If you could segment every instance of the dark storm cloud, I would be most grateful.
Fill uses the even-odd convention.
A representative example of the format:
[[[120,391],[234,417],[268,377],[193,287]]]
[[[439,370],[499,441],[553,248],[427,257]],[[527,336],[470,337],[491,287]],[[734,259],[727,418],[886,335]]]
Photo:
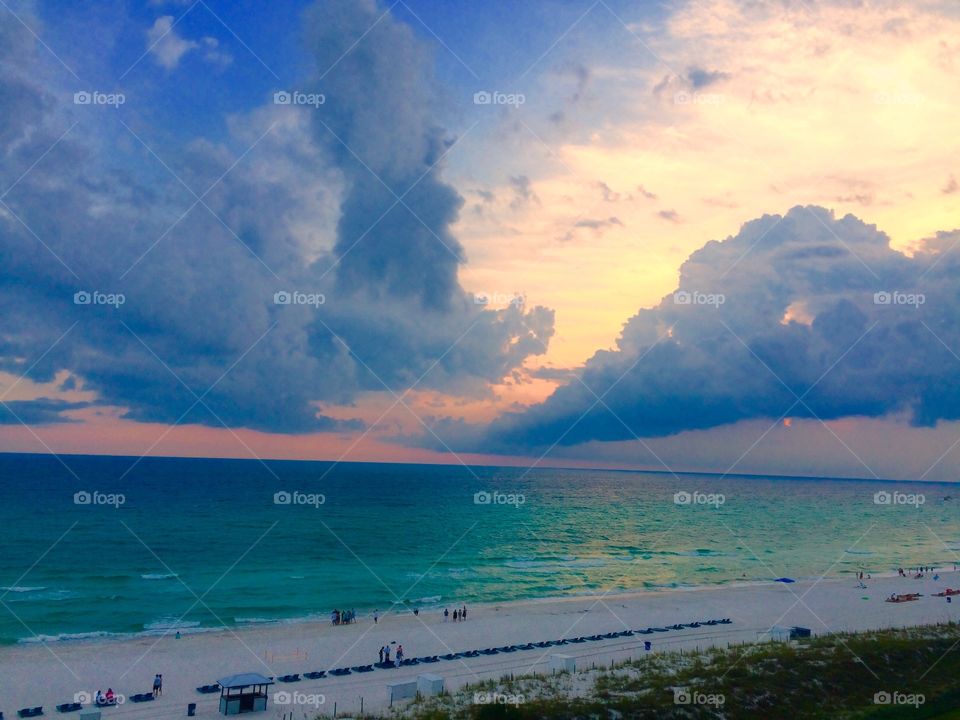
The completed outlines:
[[[434,125],[430,48],[375,3],[338,1],[317,3],[305,16],[304,37],[315,58],[316,73],[301,90],[323,92],[328,100],[321,108],[268,105],[227,119],[224,137],[164,146],[165,133],[148,122],[151,108],[117,109],[74,104],[72,94],[83,87],[48,87],[32,69],[49,57],[9,14],[0,14],[0,62],[0,144],[5,160],[0,169],[0,369],[19,375],[26,360],[31,380],[47,381],[65,369],[102,403],[126,407],[130,418],[144,421],[219,424],[280,432],[353,429],[359,425],[322,416],[323,405],[352,402],[360,391],[402,390],[409,385],[475,395],[542,349],[553,333],[553,314],[544,308],[487,311],[464,292],[456,278],[464,251],[450,230],[463,200],[441,177],[444,150],[456,139]],[[123,304],[74,303],[79,291],[124,295]],[[314,304],[275,304],[276,292],[312,293]],[[123,119],[151,150],[118,122]],[[36,406],[48,418],[56,407]],[[177,179],[150,152],[155,150]]]
[[[62,414],[66,411],[82,409],[90,405],[85,402],[69,402],[61,400],[46,398],[40,398],[33,400],[20,400],[16,401],[8,400],[0,402],[0,425],[6,424],[10,425],[22,423],[36,425],[75,422],[74,420]]]
[[[917,426],[960,418],[960,341],[960,250],[960,232],[940,233],[911,258],[890,248],[888,236],[850,215],[838,219],[819,207],[796,207],[784,216],[765,216],[744,225],[738,235],[706,244],[682,265],[678,290],[653,308],[642,310],[627,322],[615,350],[597,352],[576,379],[561,386],[545,403],[501,418],[483,435],[470,428],[449,426],[448,430],[466,445],[501,450],[654,437],[756,419],[774,421],[783,416],[829,419],[907,412]]]

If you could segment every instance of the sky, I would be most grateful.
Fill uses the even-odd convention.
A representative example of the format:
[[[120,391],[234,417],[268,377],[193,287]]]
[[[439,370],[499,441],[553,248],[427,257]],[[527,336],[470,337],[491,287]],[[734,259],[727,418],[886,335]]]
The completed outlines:
[[[863,0],[464,3],[431,1],[316,0],[282,3],[152,0],[87,4],[5,0],[0,14],[0,451],[563,466],[934,480],[960,479],[960,142],[954,128],[960,97],[960,14],[954,2]]]

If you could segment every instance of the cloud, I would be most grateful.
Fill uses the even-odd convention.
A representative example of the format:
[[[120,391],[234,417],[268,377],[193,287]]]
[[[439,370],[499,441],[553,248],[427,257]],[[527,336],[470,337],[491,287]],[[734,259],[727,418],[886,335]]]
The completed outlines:
[[[697,67],[690,67],[687,73],[687,79],[693,89],[701,89],[717,83],[723,80],[730,78],[730,74],[719,71],[710,71]]]
[[[22,423],[29,425],[45,425],[59,423],[70,423],[76,421],[64,415],[65,411],[82,409],[90,405],[85,402],[70,402],[57,399],[43,398],[28,400],[9,400],[0,402],[0,425],[13,425]]]
[[[954,194],[960,189],[960,185],[954,175],[951,175],[946,183],[942,189],[942,194]]]
[[[157,63],[168,70],[175,69],[184,55],[190,51],[199,47],[198,43],[184,38],[177,33],[174,28],[174,18],[168,15],[158,17],[154,23],[147,31],[147,49]]]
[[[174,70],[186,54],[194,50],[199,50],[204,60],[216,65],[225,66],[231,63],[233,59],[229,53],[220,48],[220,42],[215,37],[205,36],[198,41],[190,40],[178,34],[175,28],[176,20],[171,16],[160,16],[147,31],[147,51],[159,65],[168,70]]]
[[[618,226],[622,227],[623,223],[615,216],[612,216],[606,219],[595,219],[589,218],[580,220],[575,223],[574,227],[581,228],[587,228],[597,230],[604,229],[613,226]]]
[[[604,201],[613,203],[619,201],[620,197],[620,193],[616,192],[605,182],[601,181],[596,181],[595,186],[600,189]]]
[[[511,176],[509,179],[510,186],[513,190],[514,196],[510,203],[510,207],[515,210],[519,210],[531,204],[540,204],[540,199],[533,190],[531,180],[524,174],[519,176]]]
[[[650,200],[657,200],[657,195],[652,192],[648,190],[642,185],[638,185],[636,188],[637,192],[643,197]]]
[[[657,215],[662,219],[671,222],[675,223],[679,223],[681,219],[678,213],[675,210],[669,209],[658,211]]]
[[[300,85],[336,97],[320,116],[313,108],[270,104],[226,118],[223,136],[164,146],[165,132],[130,119],[131,126],[179,178],[174,180],[128,131],[100,108],[73,105],[63,93],[52,93],[30,69],[42,48],[0,15],[0,37],[17,37],[17,43],[0,44],[0,186],[9,187],[34,163],[0,205],[0,313],[5,319],[0,344],[0,370],[20,375],[30,362],[29,380],[44,382],[67,370],[103,406],[112,406],[133,421],[243,427],[270,432],[298,433],[357,429],[358,423],[324,414],[330,405],[351,405],[362,393],[400,391],[418,381],[418,388],[477,397],[545,347],[553,333],[553,312],[540,307],[488,310],[475,304],[457,281],[465,253],[451,230],[463,200],[442,177],[444,153],[456,139],[435,124],[437,92],[430,74],[432,47],[373,3],[342,1],[315,4],[305,18],[304,31],[317,71]],[[79,291],[125,296],[120,305],[74,302]],[[160,48],[157,60],[173,67],[194,45]],[[282,292],[324,299],[310,304],[274,302]],[[320,84],[320,76],[372,26],[365,38]],[[68,408],[36,406],[43,418]],[[73,119],[84,129],[63,135]]]
[[[736,236],[707,243],[682,265],[677,292],[629,319],[613,351],[598,351],[575,380],[560,387],[544,403],[503,417],[481,436],[475,428],[450,428],[480,448],[504,450],[657,437],[751,420],[775,422],[782,417],[830,420],[854,416],[876,418],[906,412],[915,426],[931,426],[960,416],[960,324],[952,310],[960,293],[960,231],[944,232],[926,240],[912,258],[890,248],[888,236],[851,215],[836,219],[827,209],[797,206],[784,216],[766,215],[745,224]],[[803,306],[803,321],[791,320],[792,308]]]

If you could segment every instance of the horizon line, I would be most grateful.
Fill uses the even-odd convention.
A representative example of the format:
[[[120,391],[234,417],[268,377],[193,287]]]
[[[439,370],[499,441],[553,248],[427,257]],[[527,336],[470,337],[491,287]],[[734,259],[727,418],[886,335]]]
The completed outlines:
[[[502,469],[507,468],[528,468],[532,470],[581,470],[591,472],[620,472],[624,473],[687,476],[699,475],[703,476],[784,480],[820,480],[850,482],[909,483],[921,483],[937,485],[958,485],[960,480],[899,480],[890,478],[846,476],[799,475],[777,473],[725,472],[706,470],[686,470],[680,471],[622,467],[608,467],[586,466],[478,463],[472,464],[460,462],[424,462],[372,460],[344,460],[305,458],[229,457],[176,455],[130,455],[103,453],[44,453],[0,450],[0,456],[27,456],[57,458],[125,458],[139,460],[187,460],[274,463],[316,463],[352,465],[388,465]]]

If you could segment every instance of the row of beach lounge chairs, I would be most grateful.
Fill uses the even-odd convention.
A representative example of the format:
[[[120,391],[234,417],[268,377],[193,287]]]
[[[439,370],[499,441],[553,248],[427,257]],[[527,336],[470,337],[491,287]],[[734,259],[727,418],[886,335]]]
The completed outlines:
[[[468,658],[473,658],[529,650],[543,649],[570,644],[576,644],[673,631],[731,624],[731,618],[726,618],[682,624],[676,624],[664,627],[650,627],[640,630],[629,630],[589,636],[488,648],[484,649],[405,659],[399,662],[393,661],[303,673],[303,678],[300,673],[279,676],[275,679],[279,682],[286,683],[298,682],[305,678],[311,680],[372,672],[376,669],[389,669]],[[220,688],[218,684],[199,686],[196,690],[203,694],[218,692]]]
[[[44,715],[42,706],[30,708],[24,708],[17,711],[18,718],[32,718]],[[62,713],[76,712],[83,710],[83,704],[79,702],[71,702],[56,705],[57,712]],[[127,699],[135,703],[147,702],[155,700],[153,693],[140,693],[128,697]],[[102,708],[116,706],[116,702],[108,703],[105,702],[96,704],[95,707]],[[0,711],[0,720],[3,720],[3,713]]]

